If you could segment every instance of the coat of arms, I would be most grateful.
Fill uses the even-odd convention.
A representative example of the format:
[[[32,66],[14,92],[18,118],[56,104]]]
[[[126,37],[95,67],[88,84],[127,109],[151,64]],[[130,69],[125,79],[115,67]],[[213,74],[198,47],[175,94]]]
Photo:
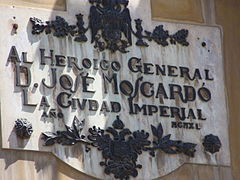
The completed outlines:
[[[131,19],[129,9],[127,8],[128,0],[101,0],[103,1],[95,0],[89,0],[92,4],[90,9],[89,22],[89,26],[91,30],[92,38],[91,43],[95,42],[95,46],[101,49],[109,49],[113,51],[118,50],[122,52],[126,52],[126,48],[132,44],[132,40],[131,35],[132,34]]]

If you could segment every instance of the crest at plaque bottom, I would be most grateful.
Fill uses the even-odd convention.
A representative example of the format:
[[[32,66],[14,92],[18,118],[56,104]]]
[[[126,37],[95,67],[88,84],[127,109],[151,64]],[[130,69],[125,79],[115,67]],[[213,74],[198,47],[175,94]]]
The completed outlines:
[[[163,136],[163,129],[161,123],[156,127],[151,124],[152,133],[155,139],[151,142],[149,139],[149,133],[142,130],[132,131],[125,127],[124,123],[120,119],[118,115],[110,128],[109,127],[105,130],[95,127],[89,128],[89,134],[86,139],[85,135],[80,135],[84,125],[84,121],[81,122],[76,119],[73,122],[72,127],[66,126],[67,131],[58,131],[55,133],[50,132],[46,132],[42,133],[44,142],[46,146],[54,145],[56,143],[64,145],[74,145],[77,143],[82,143],[86,144],[86,149],[87,153],[90,149],[90,146],[95,147],[102,152],[103,162],[102,160],[99,164],[104,167],[104,172],[109,175],[113,174],[116,179],[128,179],[132,176],[133,177],[138,177],[138,170],[142,168],[143,165],[137,163],[138,157],[144,151],[148,151],[150,155],[154,157],[156,150],[161,150],[168,154],[177,154],[182,153],[190,157],[194,157],[195,150],[196,144],[190,143],[186,143],[179,140],[171,140],[171,134]]]

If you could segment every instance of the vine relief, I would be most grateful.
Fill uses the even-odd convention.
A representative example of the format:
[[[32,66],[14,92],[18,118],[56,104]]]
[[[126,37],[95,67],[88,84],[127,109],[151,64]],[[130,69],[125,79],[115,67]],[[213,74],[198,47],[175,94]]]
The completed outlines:
[[[53,36],[59,37],[73,36],[75,42],[87,42],[88,40],[85,34],[89,29],[91,33],[91,43],[94,43],[94,48],[103,51],[107,49],[113,52],[119,51],[122,53],[126,53],[128,52],[127,48],[132,46],[132,36],[136,36],[137,40],[135,44],[142,47],[148,47],[149,45],[147,41],[153,41],[160,45],[164,47],[170,44],[174,45],[179,44],[183,46],[189,46],[189,42],[187,40],[188,34],[188,30],[182,29],[173,34],[170,34],[169,31],[164,29],[163,25],[159,25],[152,31],[148,31],[143,28],[141,19],[135,19],[135,28],[132,27],[132,21],[130,11],[128,7],[129,0],[89,0],[89,3],[91,3],[89,14],[89,22],[87,27],[85,27],[85,23],[82,14],[77,14],[76,17],[77,21],[76,25],[71,25],[63,18],[57,15],[55,20],[45,22],[35,17],[30,18],[30,22],[32,23],[32,34],[40,34],[44,32],[44,30],[46,34],[53,34]]]
[[[72,127],[66,126],[66,131],[58,131],[55,133],[50,132],[46,132],[42,133],[44,142],[47,147],[56,143],[64,145],[73,145],[80,142],[86,144],[86,151],[90,151],[90,147],[95,147],[102,152],[103,161],[100,162],[100,165],[104,167],[104,172],[109,175],[113,174],[116,179],[122,179],[120,180],[128,179],[131,177],[136,177],[138,174],[138,169],[142,169],[142,165],[137,163],[138,157],[144,151],[149,152],[151,156],[155,157],[155,151],[160,150],[168,154],[177,154],[182,153],[190,157],[194,157],[196,144],[187,142],[184,142],[180,140],[172,140],[170,134],[164,136],[163,129],[161,123],[156,127],[151,124],[151,128],[154,138],[151,142],[149,139],[150,134],[144,130],[131,131],[130,129],[126,128],[124,123],[119,119],[119,115],[113,123],[111,128],[110,126],[105,130],[96,127],[88,128],[89,135],[85,136],[81,133],[84,125],[84,121],[79,121],[76,117],[73,122]]]

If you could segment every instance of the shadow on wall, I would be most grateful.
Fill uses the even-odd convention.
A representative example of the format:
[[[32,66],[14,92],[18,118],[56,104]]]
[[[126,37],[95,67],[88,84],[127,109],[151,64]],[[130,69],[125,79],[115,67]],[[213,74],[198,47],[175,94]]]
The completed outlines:
[[[83,174],[69,166],[65,163],[55,157],[51,153],[43,152],[22,151],[10,150],[0,150],[0,166],[8,174],[1,174],[0,179],[6,179],[13,180],[18,178],[27,180],[30,179],[59,180],[73,180],[71,179],[78,180],[98,180]],[[5,167],[2,167],[1,159],[5,159]],[[14,175],[10,174],[14,172]]]
[[[55,160],[54,156],[50,155],[50,153],[24,151],[8,150],[1,150],[0,153],[0,162],[2,158],[3,159],[5,160],[5,165],[4,169],[6,170],[12,166],[14,167],[15,165],[13,164],[17,163],[24,164],[20,162],[22,161],[28,162],[35,162],[35,169],[37,173],[44,170],[44,168],[46,168],[51,165],[54,165]],[[22,170],[20,169],[24,167],[22,166],[21,166],[19,170]],[[17,168],[16,171],[17,173]],[[31,167],[30,165],[29,167]],[[33,173],[32,171],[31,173]]]

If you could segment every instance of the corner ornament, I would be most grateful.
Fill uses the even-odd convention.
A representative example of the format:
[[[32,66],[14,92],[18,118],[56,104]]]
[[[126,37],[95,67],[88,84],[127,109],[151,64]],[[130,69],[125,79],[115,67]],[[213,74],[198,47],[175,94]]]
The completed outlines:
[[[171,134],[163,136],[163,129],[161,123],[156,127],[151,124],[152,133],[154,137],[153,142],[149,141],[149,133],[143,130],[132,131],[125,127],[124,123],[119,119],[118,115],[116,119],[113,123],[111,128],[110,126],[105,130],[98,128],[94,126],[88,130],[89,134],[87,138],[81,134],[84,124],[76,118],[73,122],[72,128],[67,126],[66,125],[67,131],[58,131],[55,133],[48,132],[42,133],[44,142],[45,140],[45,145],[48,146],[58,143],[64,145],[73,145],[77,143],[83,143],[87,145],[86,151],[90,150],[90,146],[97,148],[102,154],[104,160],[100,162],[100,165],[104,167],[104,173],[108,175],[113,174],[115,179],[127,180],[131,177],[137,177],[138,173],[138,169],[142,169],[142,165],[137,163],[138,157],[144,151],[149,152],[151,156],[155,157],[155,151],[160,150],[168,154],[177,154],[182,153],[190,157],[194,157],[195,150],[196,144],[190,143],[186,143],[179,140],[170,140]]]
[[[217,151],[218,153],[222,145],[220,140],[219,137],[212,134],[208,134],[210,135],[206,135],[204,139],[202,144],[203,144],[205,151],[210,152],[212,154],[216,153]]]
[[[17,119],[15,122],[15,127],[16,135],[21,138],[24,139],[26,139],[30,138],[31,135],[33,131],[32,126],[32,124],[28,121],[26,120],[28,119]]]
[[[135,30],[132,26],[132,21],[130,11],[127,7],[129,2],[128,0],[88,0],[91,5],[89,13],[89,20],[88,27],[84,27],[84,22],[82,14],[76,14],[77,21],[76,25],[71,25],[63,18],[57,15],[55,20],[43,22],[43,21],[35,17],[30,18],[30,22],[32,23],[32,34],[40,34],[44,32],[48,34],[54,33],[52,35],[60,38],[68,36],[74,37],[74,41],[79,42],[87,42],[88,40],[85,34],[90,28],[91,34],[91,43],[94,43],[94,48],[103,51],[107,49],[113,52],[119,51],[122,53],[126,53],[128,52],[127,48],[132,46],[132,34],[137,38],[136,45],[143,47],[148,47],[149,45],[146,41],[155,41],[159,45],[164,47],[170,44],[174,45],[179,44],[183,46],[189,46],[189,42],[187,42],[188,30],[182,29],[173,34],[170,34],[169,31],[165,30],[162,25],[157,26],[152,32],[144,30],[141,19],[135,19]]]

